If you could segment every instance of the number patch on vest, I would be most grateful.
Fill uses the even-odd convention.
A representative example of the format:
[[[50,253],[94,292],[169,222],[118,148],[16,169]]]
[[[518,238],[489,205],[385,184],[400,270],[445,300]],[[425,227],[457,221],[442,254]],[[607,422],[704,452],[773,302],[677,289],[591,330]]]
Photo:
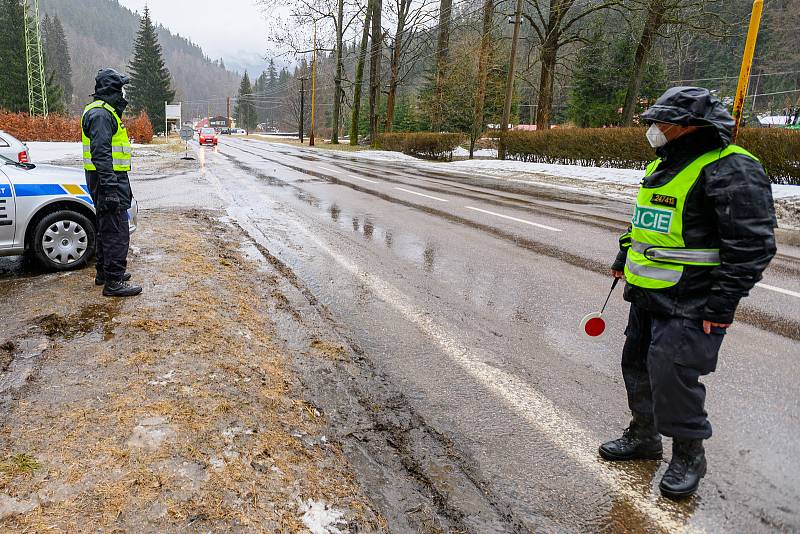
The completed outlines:
[[[657,205],[667,206],[672,208],[676,207],[677,203],[677,198],[675,197],[654,193],[651,198],[650,203]]]
[[[670,230],[673,213],[667,210],[640,206],[636,205],[632,221],[632,225],[637,228],[664,234],[669,234]]]

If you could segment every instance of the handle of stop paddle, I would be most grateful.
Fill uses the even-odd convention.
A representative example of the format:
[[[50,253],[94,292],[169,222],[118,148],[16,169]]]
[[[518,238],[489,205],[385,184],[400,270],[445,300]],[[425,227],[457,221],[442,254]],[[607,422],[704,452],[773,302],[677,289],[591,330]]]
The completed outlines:
[[[610,298],[610,297],[618,283],[620,279],[620,278],[615,277],[612,283],[612,285],[608,295],[600,312],[601,315],[604,311]]]

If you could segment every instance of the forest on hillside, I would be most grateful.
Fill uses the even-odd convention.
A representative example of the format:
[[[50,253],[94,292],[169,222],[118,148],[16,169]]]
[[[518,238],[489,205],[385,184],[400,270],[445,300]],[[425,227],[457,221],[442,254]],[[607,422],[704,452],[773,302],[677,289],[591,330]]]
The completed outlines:
[[[316,106],[318,123],[329,136],[336,124],[339,136],[347,133],[354,118],[358,119],[358,133],[426,130],[466,132],[501,121],[510,61],[517,0],[287,0],[292,11],[284,19],[272,18],[267,29],[268,44],[275,58],[295,58],[295,66],[285,81],[247,97],[269,111],[283,129],[298,129],[300,78],[311,78],[314,22],[317,32]],[[733,101],[752,3],[747,0],[520,0],[519,38],[515,58],[511,123],[548,127],[553,125],[606,126],[636,123],[636,115],[668,86],[697,85],[712,89],[726,104]],[[744,114],[782,114],[800,105],[800,35],[795,23],[800,9],[800,0],[766,0]],[[265,10],[276,11],[278,0],[258,0]]]
[[[41,16],[59,20],[63,28],[71,60],[71,76],[72,94],[67,99],[67,105],[73,113],[81,110],[94,86],[94,78],[99,68],[108,66],[125,72],[131,60],[134,40],[141,21],[141,16],[120,5],[117,0],[40,0]],[[173,34],[166,28],[158,25],[157,32],[167,65],[172,77],[177,100],[202,101],[234,93],[239,84],[239,75],[227,70],[221,60],[213,60],[205,56],[201,47],[186,38]],[[213,110],[218,113],[225,108],[221,105]],[[52,68],[56,68],[57,62],[51,61]]]

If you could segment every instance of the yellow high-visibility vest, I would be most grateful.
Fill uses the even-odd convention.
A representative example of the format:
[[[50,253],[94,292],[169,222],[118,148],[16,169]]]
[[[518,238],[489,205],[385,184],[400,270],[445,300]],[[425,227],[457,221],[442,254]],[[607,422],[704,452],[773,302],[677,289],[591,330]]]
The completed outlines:
[[[131,157],[132,151],[130,142],[124,125],[113,107],[107,103],[101,100],[96,100],[85,107],[83,112],[82,117],[90,110],[102,107],[111,113],[117,122],[118,128],[112,138],[112,147],[113,169],[115,171],[126,172],[131,170]],[[96,168],[92,161],[90,146],[91,140],[83,129],[82,124],[82,137],[84,168],[85,170],[94,171]]]

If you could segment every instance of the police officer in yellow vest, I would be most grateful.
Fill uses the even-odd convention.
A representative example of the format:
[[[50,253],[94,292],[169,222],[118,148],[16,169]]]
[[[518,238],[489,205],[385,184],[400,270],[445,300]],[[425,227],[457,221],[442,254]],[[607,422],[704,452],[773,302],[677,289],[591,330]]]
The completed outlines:
[[[661,494],[673,499],[693,495],[707,470],[703,442],[713,434],[704,406],[706,391],[699,378],[716,370],[718,353],[740,299],[748,294],[776,252],[774,233],[776,222],[769,180],[757,157],[730,142],[734,121],[726,109],[708,90],[695,87],[678,87],[667,90],[640,118],[648,125],[647,138],[659,157],[648,166],[640,186],[629,231],[620,238],[620,251],[612,268],[612,275],[626,278],[625,298],[631,305],[622,358],[622,371],[633,419],[621,438],[600,445],[600,456],[611,461],[662,458],[661,434],[673,438],[672,459],[660,482]]]
[[[130,81],[129,77],[111,69],[101,69],[97,75],[93,102],[85,107],[82,118],[82,138],[84,166],[87,182],[97,215],[96,250],[96,285],[103,285],[103,295],[123,297],[138,295],[143,290],[140,286],[129,283],[131,275],[126,272],[129,243],[129,231],[127,213],[132,201],[132,193],[128,175],[131,168],[131,146],[121,117],[128,103],[124,98],[123,89]]]

